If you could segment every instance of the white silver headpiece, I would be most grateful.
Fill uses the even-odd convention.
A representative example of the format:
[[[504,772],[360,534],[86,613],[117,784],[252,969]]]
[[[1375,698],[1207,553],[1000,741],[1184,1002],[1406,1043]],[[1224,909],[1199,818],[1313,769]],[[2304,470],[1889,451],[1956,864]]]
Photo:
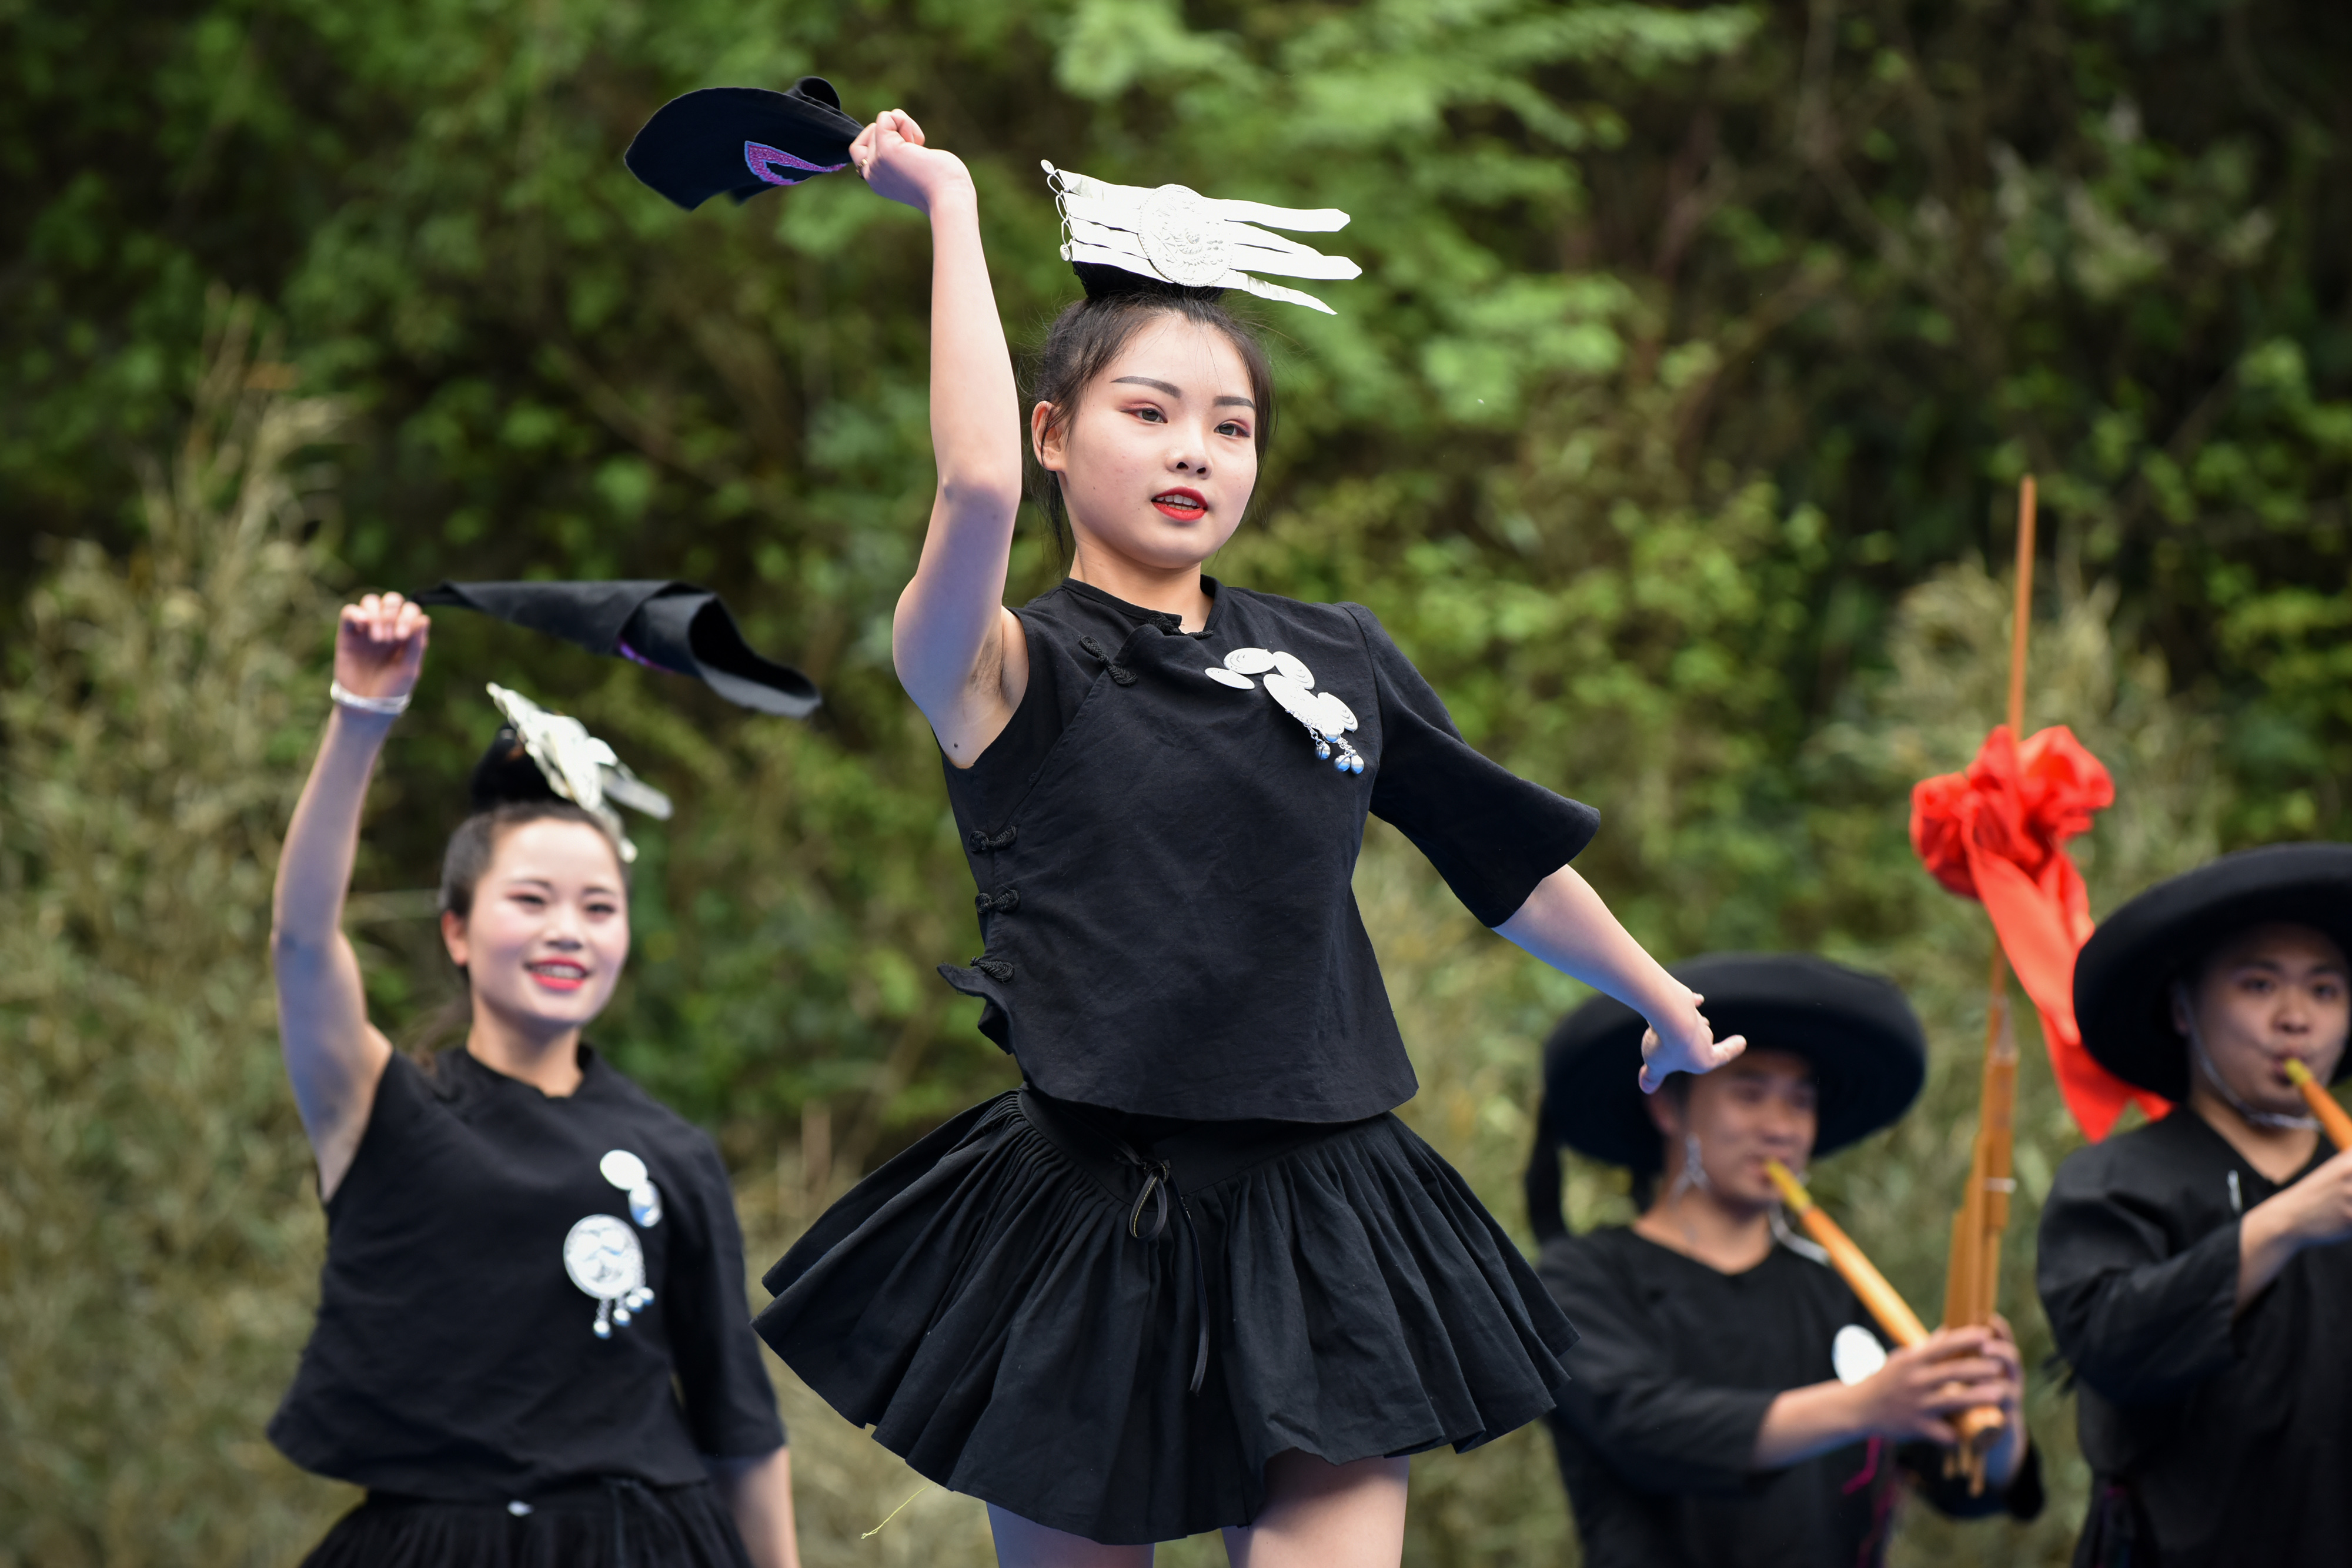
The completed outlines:
[[[625,862],[636,859],[635,846],[626,838],[615,805],[623,805],[660,821],[668,821],[674,809],[667,796],[639,779],[618,758],[609,744],[592,736],[579,720],[544,709],[520,694],[491,682],[487,687],[489,696],[517,733],[527,752],[557,794],[597,816],[614,833]]]
[[[1064,260],[1108,266],[1181,287],[1233,288],[1336,315],[1328,305],[1306,293],[1259,280],[1251,270],[1306,278],[1350,279],[1361,275],[1357,263],[1268,232],[1258,225],[1307,232],[1335,232],[1349,223],[1349,214],[1336,209],[1293,210],[1243,201],[1209,199],[1181,184],[1148,189],[1097,180],[1044,162],[1065,226]]]

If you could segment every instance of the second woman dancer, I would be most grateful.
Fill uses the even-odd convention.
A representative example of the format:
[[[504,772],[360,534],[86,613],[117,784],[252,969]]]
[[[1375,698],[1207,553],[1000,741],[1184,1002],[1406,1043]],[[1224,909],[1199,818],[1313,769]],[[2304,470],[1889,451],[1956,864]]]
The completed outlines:
[[[1644,1087],[1737,1055],[1568,863],[1594,832],[1596,814],[1487,762],[1369,612],[1224,588],[1201,572],[1248,507],[1275,408],[1265,353],[1207,286],[1184,287],[1122,244],[1121,203],[1160,202],[1145,242],[1215,254],[1224,214],[1328,229],[1339,214],[1293,214],[1058,176],[1087,296],[1055,322],[1025,423],[982,252],[974,188],[963,165],[892,110],[853,143],[854,164],[877,193],[928,214],[933,237],[931,427],[940,484],[919,563],[895,618],[896,668],[942,747],[949,792],[979,886],[984,953],[947,977],[985,1003],[981,1027],[1018,1058],[1025,1086],[961,1115],[860,1184],[772,1270],[760,1332],[814,1388],[928,1477],[987,1501],[1003,1563],[1142,1565],[1155,1542],[1222,1527],[1236,1564],[1396,1564],[1402,1550],[1408,1454],[1487,1442],[1554,1407],[1573,1330],[1463,1180],[1391,1113],[1416,1088],[1349,886],[1368,810],[1404,831],[1484,924],[1645,1016]],[[1024,424],[1076,549],[1067,581],[1015,613],[1002,603],[1023,476]],[[1353,267],[1247,229],[1262,270],[1349,277]]]

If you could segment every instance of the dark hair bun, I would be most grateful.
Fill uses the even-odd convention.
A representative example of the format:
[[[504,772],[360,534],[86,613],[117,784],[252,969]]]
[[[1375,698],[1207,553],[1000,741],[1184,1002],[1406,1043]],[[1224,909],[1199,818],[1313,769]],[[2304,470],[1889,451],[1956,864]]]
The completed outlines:
[[[1072,263],[1088,299],[1131,298],[1197,300],[1205,303],[1219,303],[1227,290],[1221,287],[1181,286],[1105,264],[1086,262]]]
[[[510,726],[502,726],[473,771],[470,787],[472,810],[478,813],[491,810],[508,803],[562,799],[530,755],[519,733]]]

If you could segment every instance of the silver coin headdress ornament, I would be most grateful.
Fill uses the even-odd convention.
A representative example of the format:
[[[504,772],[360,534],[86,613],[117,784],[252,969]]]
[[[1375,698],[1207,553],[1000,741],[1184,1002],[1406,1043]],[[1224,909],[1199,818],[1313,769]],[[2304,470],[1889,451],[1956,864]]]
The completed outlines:
[[[1090,295],[1118,291],[1100,273],[1105,268],[1185,289],[1235,289],[1336,315],[1329,306],[1305,292],[1264,281],[1253,272],[1314,279],[1352,280],[1362,270],[1348,257],[1328,256],[1260,225],[1307,232],[1334,232],[1349,223],[1349,214],[1337,209],[1293,210],[1244,201],[1212,199],[1177,183],[1149,189],[1098,180],[1044,163],[1063,222],[1062,256],[1078,269]]]
[[[507,801],[553,797],[572,801],[597,817],[612,831],[625,862],[635,862],[637,850],[625,835],[616,806],[622,805],[660,821],[669,820],[674,807],[667,795],[640,780],[618,758],[609,744],[593,736],[579,720],[544,709],[521,695],[491,682],[487,691],[507,722],[475,770],[472,788],[475,810],[487,810]]]

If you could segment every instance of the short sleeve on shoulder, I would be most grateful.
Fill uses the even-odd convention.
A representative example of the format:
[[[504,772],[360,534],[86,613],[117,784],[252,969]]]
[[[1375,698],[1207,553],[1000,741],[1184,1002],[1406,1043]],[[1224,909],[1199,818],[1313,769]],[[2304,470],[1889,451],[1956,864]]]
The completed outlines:
[[[1381,734],[1370,810],[1404,833],[1438,871],[1459,899],[1481,923],[1492,928],[1511,918],[1540,881],[1574,859],[1598,831],[1596,810],[1520,778],[1478,752],[1464,739],[1434,690],[1391,641],[1375,616],[1360,605],[1346,604],[1369,649],[1376,681]]]
[[[708,1139],[696,1133],[690,1140],[694,1189],[688,1196],[696,1222],[674,1258],[669,1306],[671,1350],[688,1427],[698,1451],[718,1458],[744,1458],[771,1452],[786,1442],[759,1341],[751,1327],[743,1263],[743,1246],[723,1165]]]

